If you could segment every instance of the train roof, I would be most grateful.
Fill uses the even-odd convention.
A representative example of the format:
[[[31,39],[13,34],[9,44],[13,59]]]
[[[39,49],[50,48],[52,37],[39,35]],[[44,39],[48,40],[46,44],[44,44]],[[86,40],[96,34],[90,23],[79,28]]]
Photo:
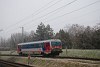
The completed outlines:
[[[32,42],[20,43],[17,45],[23,45],[36,43],[41,43],[46,42],[57,41],[62,42],[58,39],[51,39],[49,40],[37,41]]]

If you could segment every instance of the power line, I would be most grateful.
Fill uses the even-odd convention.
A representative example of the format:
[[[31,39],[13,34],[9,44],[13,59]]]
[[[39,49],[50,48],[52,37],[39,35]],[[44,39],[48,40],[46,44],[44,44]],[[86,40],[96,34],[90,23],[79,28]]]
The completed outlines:
[[[57,17],[50,20],[48,21],[52,21],[53,20],[61,17],[72,13],[80,10],[88,7],[96,3],[100,2],[100,1],[96,1],[92,3],[82,7],[78,9],[72,11],[68,13],[66,13],[62,15]],[[34,26],[36,26],[35,24]]]
[[[77,9],[72,11],[68,13],[66,13],[62,15],[59,16],[45,22],[48,22],[59,18],[72,13],[80,10],[88,7],[96,3],[100,2],[99,0],[97,1],[96,1],[87,5]],[[35,24],[34,26],[36,26]],[[41,16],[41,18],[42,18],[42,17]]]
[[[91,13],[96,12],[99,10],[100,10],[100,9],[97,9],[96,10],[88,12],[84,14],[77,17],[72,18],[66,21],[72,21],[83,17],[84,16],[85,16]],[[74,20],[72,20],[72,19],[73,19]],[[63,22],[64,22],[64,21],[63,20]],[[57,25],[58,25],[58,24],[57,23]]]
[[[46,21],[47,22],[51,21],[64,16],[72,13],[80,10],[88,7],[95,4],[100,2],[100,0],[99,0],[97,1],[96,1],[92,3],[82,7],[78,9],[72,11],[68,13],[66,13],[57,17],[54,18],[50,20]]]
[[[42,8],[46,7],[48,5],[53,2],[54,0],[51,1],[45,5],[41,8],[34,12],[39,12],[33,15],[32,13],[30,16],[28,16],[14,24],[11,25],[7,28],[8,29],[9,27],[13,27],[14,25],[21,23],[23,20],[25,20],[28,18],[32,15],[33,17],[34,15],[38,15],[40,13],[44,11],[40,11]],[[54,5],[63,0],[58,0],[57,2],[54,3],[55,3],[49,6],[49,7],[45,8],[45,10],[53,6]],[[40,12],[39,11],[40,11]]]
[[[30,22],[37,20],[44,17],[58,10],[61,9],[73,3],[78,0],[71,1],[70,3],[64,5],[64,6],[60,7],[42,16],[39,17],[33,20],[31,20]],[[26,25],[26,23],[22,25]],[[28,22],[27,23],[28,23]]]
[[[75,2],[76,1],[78,0],[74,0],[69,3],[65,4],[65,5],[58,8],[42,16],[30,21],[30,22],[33,21],[34,21],[41,18],[45,17],[45,16],[54,12],[67,6]],[[26,25],[26,24],[27,23],[23,24]],[[35,24],[35,26],[36,26],[36,25]]]
[[[47,15],[53,12],[55,12],[55,11],[65,7],[75,2],[76,0],[73,1],[59,8],[55,9],[55,10],[48,13],[44,15],[33,20],[31,21],[34,21],[38,19],[42,18]],[[57,2],[50,6],[48,7],[50,7],[61,1],[62,0],[57,1]],[[26,25],[26,24],[27,23],[23,24]]]
[[[53,6],[63,0],[58,0],[58,1],[46,8],[39,12],[33,15],[37,15],[46,9],[46,10]],[[55,0],[53,0],[53,1],[54,1]]]

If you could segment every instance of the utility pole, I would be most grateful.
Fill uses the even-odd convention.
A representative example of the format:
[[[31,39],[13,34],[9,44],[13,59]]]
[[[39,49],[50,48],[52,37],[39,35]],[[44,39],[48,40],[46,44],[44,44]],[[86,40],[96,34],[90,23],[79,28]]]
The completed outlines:
[[[24,42],[24,27],[19,27],[22,28],[22,42]]]

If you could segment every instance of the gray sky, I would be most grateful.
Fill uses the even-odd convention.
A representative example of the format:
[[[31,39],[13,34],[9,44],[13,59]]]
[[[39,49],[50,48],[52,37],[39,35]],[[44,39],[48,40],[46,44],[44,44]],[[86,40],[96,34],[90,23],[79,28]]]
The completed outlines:
[[[21,28],[19,28],[23,26],[25,31],[30,32],[32,30],[36,30],[38,24],[39,26],[40,22],[43,22],[45,25],[50,24],[54,31],[54,32],[58,32],[59,30],[64,28],[66,25],[71,24],[78,24],[88,26],[86,25],[93,26],[97,24],[95,23],[100,23],[100,0],[77,0],[69,5],[66,6],[62,8],[59,8],[73,1],[75,0],[0,0],[0,29],[4,29],[2,30],[4,31],[0,32],[0,37],[8,38],[12,33],[16,33],[21,32]],[[95,1],[96,3],[90,6],[86,7],[83,9],[77,11],[73,11],[76,10],[92,3],[94,3]],[[99,2],[96,2],[97,1]],[[71,12],[73,13],[70,13]],[[65,14],[67,15],[64,15]],[[62,16],[63,15],[65,16]]]

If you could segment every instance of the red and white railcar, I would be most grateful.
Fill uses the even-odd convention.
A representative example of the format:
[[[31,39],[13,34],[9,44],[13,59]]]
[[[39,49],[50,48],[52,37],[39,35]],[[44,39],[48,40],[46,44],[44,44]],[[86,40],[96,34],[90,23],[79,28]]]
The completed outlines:
[[[31,42],[23,43],[19,43],[17,46],[17,51],[19,55],[31,53],[29,54],[36,54],[49,55],[60,55],[58,54],[62,52],[62,44],[60,40],[58,39],[52,39],[50,40],[39,41]]]

